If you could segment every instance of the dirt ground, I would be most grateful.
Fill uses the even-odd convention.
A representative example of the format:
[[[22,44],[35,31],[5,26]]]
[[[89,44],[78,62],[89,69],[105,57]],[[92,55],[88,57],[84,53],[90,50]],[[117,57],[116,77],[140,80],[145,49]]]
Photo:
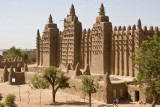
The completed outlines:
[[[5,99],[8,94],[11,93],[16,95],[16,103],[18,106],[19,107],[39,107],[40,105],[40,92],[41,90],[34,90],[29,87],[28,84],[22,85],[20,85],[20,98],[19,95],[19,87],[15,85],[13,86],[7,84],[9,83],[0,83],[0,94],[1,92],[3,96],[3,100],[0,102],[4,102]],[[56,101],[59,102],[55,105],[52,104],[52,99],[51,90],[47,89],[43,90],[42,89],[41,97],[41,107],[88,107],[88,99],[85,100],[79,97],[72,95],[59,91],[57,92],[56,97]],[[144,105],[137,104],[136,102],[133,103],[119,104],[118,107],[148,107],[152,106],[150,104]],[[92,107],[113,107],[112,104],[107,105],[103,102],[95,101],[97,100],[92,100]],[[28,94],[28,90],[30,94],[30,102],[28,96]],[[160,105],[159,105],[155,107],[160,107]]]

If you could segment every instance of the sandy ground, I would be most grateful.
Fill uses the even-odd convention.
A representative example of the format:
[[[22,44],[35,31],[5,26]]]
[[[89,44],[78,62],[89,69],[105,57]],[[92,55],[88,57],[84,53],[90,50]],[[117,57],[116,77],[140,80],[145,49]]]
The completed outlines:
[[[20,93],[20,97],[19,98],[19,87],[17,86],[13,86],[9,85],[6,83],[0,83],[0,94],[1,92],[4,98],[3,97],[2,103],[6,97],[9,93],[15,94],[16,96],[16,103],[18,106],[19,107],[39,107],[40,105],[40,91],[42,90],[34,90],[30,88],[27,84],[25,85],[20,85]],[[44,91],[43,89],[41,96],[42,96],[41,101],[41,107],[88,107],[88,100],[87,98],[85,102],[83,101],[85,100],[79,97],[62,92],[58,91],[56,95],[56,101],[59,102],[55,105],[52,104],[52,99],[51,90],[47,89],[45,89]],[[118,107],[148,107],[152,106],[150,104],[144,105],[137,104],[136,102],[133,103],[119,104]],[[103,102],[95,101],[97,100],[92,100],[92,107],[113,107],[112,104],[107,105]],[[28,96],[28,95],[28,90],[30,94],[30,102]],[[155,107],[160,107],[160,105],[159,105]],[[20,98],[21,97],[21,100],[20,102]],[[29,100],[29,104],[28,103],[28,102]]]

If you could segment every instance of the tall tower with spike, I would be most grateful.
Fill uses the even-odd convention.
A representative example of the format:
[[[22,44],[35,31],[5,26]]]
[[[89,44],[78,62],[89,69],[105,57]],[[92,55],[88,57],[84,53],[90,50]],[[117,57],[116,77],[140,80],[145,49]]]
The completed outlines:
[[[91,36],[92,40],[91,42],[92,42],[91,48],[92,47],[90,51],[91,51],[91,58],[92,56],[91,63],[91,70],[93,73],[97,73],[104,74],[108,72],[109,74],[110,72],[110,61],[111,53],[110,55],[111,51],[110,53],[111,47],[111,43],[112,37],[111,39],[112,33],[112,24],[113,23],[109,22],[109,17],[105,15],[105,12],[103,4],[102,3],[100,9],[99,14],[100,15],[96,17],[96,23],[94,24],[93,25]]]
[[[51,14],[49,17],[49,21],[48,21],[49,23],[45,25],[45,30],[44,28],[43,34],[41,40],[41,51],[40,53],[41,59],[40,59],[42,67],[43,66],[56,66],[56,67],[58,66],[57,62],[58,58],[57,60],[58,56],[58,45],[59,29],[57,28],[57,24],[53,23]]]
[[[75,9],[73,4],[72,3],[70,10],[70,14],[66,16],[68,17],[64,19],[64,29],[61,36],[61,40],[60,53],[60,66],[63,67],[67,66],[67,64],[70,64],[71,68],[74,69],[75,69],[76,65],[80,60],[80,54],[81,50],[80,48],[80,44],[82,33],[82,26],[81,22],[78,21],[78,18],[75,13]]]

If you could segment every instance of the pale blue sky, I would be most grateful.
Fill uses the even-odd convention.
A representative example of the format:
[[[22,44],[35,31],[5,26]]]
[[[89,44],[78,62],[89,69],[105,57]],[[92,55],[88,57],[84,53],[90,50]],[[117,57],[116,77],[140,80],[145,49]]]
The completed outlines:
[[[49,14],[52,14],[53,19],[54,23],[57,23],[59,29],[63,31],[63,24],[62,20],[69,14],[70,7],[72,3],[74,4],[75,8],[76,14],[81,22],[82,22],[82,27],[85,28],[92,28],[93,23],[95,23],[96,16],[98,16],[98,13],[100,5],[102,2],[104,4],[106,15],[109,16],[111,22],[112,22],[113,26],[120,26],[118,25],[126,26],[130,25],[137,24],[137,20],[140,18],[142,22],[142,26],[146,25],[147,26],[149,27],[150,25],[157,26],[160,28],[160,0],[0,0],[0,49],[7,49],[11,47],[13,45],[19,48],[26,49],[31,49],[36,48],[36,35],[37,29],[40,29],[40,33],[42,34],[45,24],[49,22],[48,21]]]

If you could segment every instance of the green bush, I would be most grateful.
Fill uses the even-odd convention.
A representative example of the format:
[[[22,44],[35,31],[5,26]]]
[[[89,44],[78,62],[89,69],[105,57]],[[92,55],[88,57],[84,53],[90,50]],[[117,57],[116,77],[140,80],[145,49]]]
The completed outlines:
[[[0,102],[0,107],[5,107],[5,104]]]
[[[0,94],[0,102],[2,99],[3,98],[1,92]],[[1,107],[1,106],[0,105],[0,107]]]
[[[30,80],[29,82],[29,86],[34,89],[44,89],[49,88],[50,85],[48,81],[40,75],[39,74],[35,74]]]
[[[9,107],[17,107],[17,105],[15,103],[16,96],[14,94],[10,94],[6,97],[5,101],[5,105]]]

